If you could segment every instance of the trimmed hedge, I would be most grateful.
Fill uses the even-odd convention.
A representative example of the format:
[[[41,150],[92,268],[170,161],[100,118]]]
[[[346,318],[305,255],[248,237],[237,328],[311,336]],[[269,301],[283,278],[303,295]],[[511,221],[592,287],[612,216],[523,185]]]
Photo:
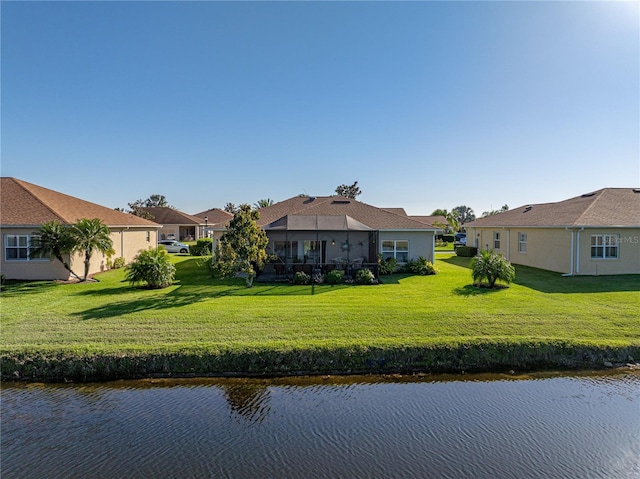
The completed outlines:
[[[455,248],[455,252],[457,256],[466,257],[472,257],[476,256],[478,252],[478,248],[469,246],[459,246]]]

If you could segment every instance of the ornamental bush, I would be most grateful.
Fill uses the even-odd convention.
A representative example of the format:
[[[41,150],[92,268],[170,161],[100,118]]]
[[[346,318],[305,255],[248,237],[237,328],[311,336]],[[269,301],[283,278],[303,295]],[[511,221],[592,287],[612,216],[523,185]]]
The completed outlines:
[[[123,257],[118,257],[114,259],[112,267],[114,269],[118,269],[124,267],[126,264],[126,259]]]
[[[171,263],[169,255],[163,247],[141,251],[134,259],[132,263],[126,268],[126,273],[125,278],[133,285],[143,283],[150,289],[160,289],[170,286],[175,276],[175,266]]]
[[[355,280],[357,284],[375,284],[375,276],[368,268],[364,268],[357,271]]]
[[[326,282],[329,284],[339,284],[343,282],[344,282],[344,271],[342,270],[333,270],[326,274]]]
[[[385,260],[380,253],[378,262],[379,266],[379,275],[387,275],[391,274],[396,270],[397,264],[397,260],[391,257]]]
[[[459,246],[455,248],[455,252],[457,256],[466,257],[472,257],[476,256],[478,252],[478,248],[469,246]]]
[[[308,285],[311,279],[309,275],[301,271],[297,271],[299,272],[296,272],[293,279],[293,283],[299,285]]]
[[[408,264],[408,268],[410,273],[421,275],[430,275],[437,274],[438,271],[434,264],[430,262],[424,257],[420,256],[417,260],[411,260]]]
[[[190,255],[195,256],[207,256],[212,254],[212,238],[201,238],[197,240],[196,245],[189,245],[189,251]]]

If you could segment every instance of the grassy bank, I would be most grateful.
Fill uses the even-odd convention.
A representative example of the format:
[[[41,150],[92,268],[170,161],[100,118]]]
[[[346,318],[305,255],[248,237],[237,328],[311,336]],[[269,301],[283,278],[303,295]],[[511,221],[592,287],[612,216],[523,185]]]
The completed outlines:
[[[424,277],[395,275],[383,278],[384,284],[373,286],[302,286],[258,284],[246,290],[243,280],[212,281],[198,258],[175,257],[179,279],[174,286],[160,291],[136,290],[124,282],[122,269],[101,274],[99,283],[59,284],[44,282],[7,284],[1,296],[1,370],[3,378],[48,379],[108,379],[151,375],[270,374],[411,371],[415,370],[444,371],[599,367],[606,361],[614,363],[640,358],[640,325],[636,317],[640,276],[564,278],[557,274],[518,266],[516,283],[507,289],[492,291],[472,288],[467,259],[444,255],[436,261],[441,274]]]

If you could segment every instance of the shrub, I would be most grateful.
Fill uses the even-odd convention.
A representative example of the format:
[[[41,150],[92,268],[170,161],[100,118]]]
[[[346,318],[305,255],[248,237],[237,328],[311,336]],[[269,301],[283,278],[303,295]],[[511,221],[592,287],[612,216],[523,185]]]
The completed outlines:
[[[330,284],[338,284],[343,282],[344,280],[344,271],[340,270],[333,270],[326,274],[326,282]]]
[[[479,250],[475,247],[467,246],[459,246],[454,249],[456,250],[455,251],[457,256],[466,257],[473,257],[477,255]]]
[[[382,257],[382,255],[379,255],[379,261],[378,259],[379,269],[379,275],[387,275],[392,274],[395,270],[397,266],[397,260],[394,258],[389,258],[385,260]]]
[[[431,275],[439,273],[437,269],[430,261],[421,256],[417,260],[413,260],[408,263],[409,271],[414,274],[423,275]]]
[[[303,285],[309,284],[309,283],[311,279],[309,275],[301,271],[297,271],[294,276],[293,281],[294,284]]]
[[[442,238],[443,242],[448,243],[453,243],[455,240],[455,235],[443,235]]]
[[[6,278],[4,274],[0,273],[0,285],[4,285]]]
[[[124,257],[116,257],[112,265],[113,269],[118,269],[123,267],[126,265],[126,261]]]
[[[364,268],[357,271],[355,281],[359,284],[375,284],[375,276],[368,268]]]
[[[189,245],[189,251],[190,255],[195,256],[207,256],[212,254],[212,245],[213,243],[212,238],[201,238],[197,240],[196,245]]]
[[[136,256],[131,264],[127,267],[125,279],[132,284],[137,284],[146,282],[148,287],[152,289],[160,289],[170,286],[175,276],[175,267],[171,262],[168,254],[164,248],[157,248],[142,251]]]
[[[486,280],[489,288],[494,288],[497,280],[500,280],[509,283],[515,279],[515,268],[511,264],[503,255],[484,250],[479,256],[473,258],[470,263],[471,271],[474,284],[481,285],[483,280]]]

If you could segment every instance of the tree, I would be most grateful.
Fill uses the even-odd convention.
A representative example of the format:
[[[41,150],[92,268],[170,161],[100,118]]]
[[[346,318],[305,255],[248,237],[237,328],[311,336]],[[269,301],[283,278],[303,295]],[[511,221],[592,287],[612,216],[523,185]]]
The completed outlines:
[[[356,199],[357,196],[361,194],[361,190],[357,185],[359,181],[355,181],[352,185],[347,185],[343,184],[338,186],[335,191],[338,195],[346,197],[352,199]]]
[[[470,207],[463,205],[455,207],[452,211],[452,214],[456,214],[456,216],[461,225],[467,223],[476,219],[475,215],[473,211]]]
[[[233,203],[227,202],[224,207],[224,211],[229,212],[227,213],[235,214],[238,209]]]
[[[495,210],[485,211],[483,212],[481,217],[487,217],[495,215],[509,210],[509,206],[506,204],[502,206],[500,210]]]
[[[470,265],[474,284],[480,285],[485,278],[489,288],[494,288],[497,280],[505,281],[508,284],[515,279],[515,269],[511,263],[502,255],[492,251],[482,250],[480,254],[472,259]]]
[[[141,251],[127,268],[125,278],[132,284],[136,284],[146,282],[148,287],[152,289],[159,289],[167,287],[171,285],[175,275],[176,268],[171,262],[168,254],[164,248],[155,248]]]
[[[256,268],[262,268],[267,257],[266,250],[268,239],[265,232],[256,223],[260,217],[259,211],[251,209],[250,205],[244,204],[238,208],[229,224],[227,229],[220,239],[219,243],[216,247],[214,263],[214,269],[224,277],[229,276],[237,272],[247,273],[246,285],[251,288],[256,272]]]
[[[172,206],[167,203],[165,195],[153,194],[145,201],[145,206],[148,207],[168,207],[173,208]]]
[[[145,200],[140,199],[128,204],[128,210],[124,209],[116,208],[116,210],[126,212],[146,219],[153,220],[154,218],[152,214],[145,210],[145,208],[154,207],[166,207],[176,209],[168,203],[164,195],[154,194]]]
[[[442,216],[446,217],[449,213],[446,209],[435,209],[431,214],[431,216]]]
[[[262,199],[258,201],[258,202],[254,204],[254,209],[258,209],[270,206],[274,204],[274,200],[268,198],[266,199]]]
[[[65,260],[63,255],[70,253],[73,248],[73,240],[69,234],[68,227],[54,220],[44,224],[36,234],[35,245],[30,254],[34,256],[52,256],[62,263],[65,269],[78,280],[82,279],[73,271],[70,266]]]
[[[86,281],[89,271],[91,258],[96,250],[106,255],[114,254],[113,243],[110,237],[110,230],[99,218],[93,219],[81,219],[77,222],[69,226],[68,231],[73,245],[70,252],[78,252],[84,254],[84,275],[81,281]]]

